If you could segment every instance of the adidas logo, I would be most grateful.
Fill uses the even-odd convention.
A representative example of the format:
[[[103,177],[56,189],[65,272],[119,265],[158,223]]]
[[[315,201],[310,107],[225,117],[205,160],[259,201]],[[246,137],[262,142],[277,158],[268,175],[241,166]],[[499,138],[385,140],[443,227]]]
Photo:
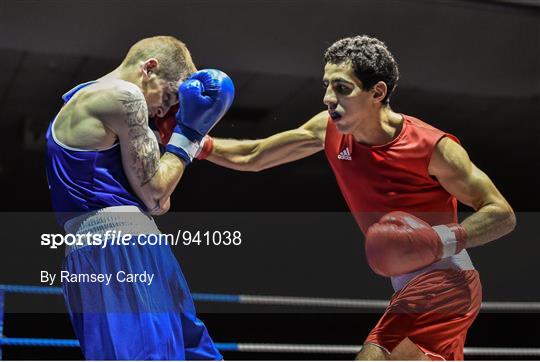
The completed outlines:
[[[348,147],[346,148],[338,154],[337,158],[341,160],[352,160]]]

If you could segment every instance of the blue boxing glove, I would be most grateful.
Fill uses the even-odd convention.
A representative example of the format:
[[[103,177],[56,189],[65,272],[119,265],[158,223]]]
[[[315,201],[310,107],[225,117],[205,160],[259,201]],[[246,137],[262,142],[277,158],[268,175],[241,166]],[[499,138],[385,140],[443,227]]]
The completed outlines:
[[[179,89],[179,109],[176,115],[177,124],[167,145],[166,151],[174,154],[184,161],[186,165],[190,163],[201,147],[201,142],[205,135],[211,130],[230,108],[234,98],[234,86],[232,80],[224,72],[213,69],[207,69],[196,72],[183,82]]]

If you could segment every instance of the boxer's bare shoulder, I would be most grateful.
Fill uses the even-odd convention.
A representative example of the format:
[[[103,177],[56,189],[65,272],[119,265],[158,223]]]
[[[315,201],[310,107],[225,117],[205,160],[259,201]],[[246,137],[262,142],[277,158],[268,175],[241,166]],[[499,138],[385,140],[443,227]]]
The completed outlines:
[[[81,103],[82,109],[92,116],[96,117],[106,124],[114,125],[115,123],[129,121],[133,119],[147,119],[148,113],[147,105],[143,94],[139,87],[132,83],[118,79],[113,79],[100,82],[91,85],[86,93],[81,94]]]
[[[78,92],[60,111],[54,123],[55,137],[66,146],[87,150],[97,150],[109,148],[118,141],[115,122],[124,122],[129,119],[140,119],[144,117],[134,117],[133,113],[147,114],[146,102],[140,89],[135,84],[117,79],[112,80],[99,81],[86,87]]]
[[[435,176],[444,188],[453,195],[457,197],[459,201],[477,210],[488,204],[501,202],[505,203],[504,199],[488,176],[474,165],[465,149],[460,144],[445,136],[436,146],[429,164],[429,171],[431,175]]]
[[[142,127],[146,130],[148,127],[148,110],[145,98],[141,90],[135,84],[121,80],[114,80],[108,84],[103,90],[93,106],[97,115],[106,125],[114,130],[118,133],[120,129],[129,128],[133,127],[138,128]]]

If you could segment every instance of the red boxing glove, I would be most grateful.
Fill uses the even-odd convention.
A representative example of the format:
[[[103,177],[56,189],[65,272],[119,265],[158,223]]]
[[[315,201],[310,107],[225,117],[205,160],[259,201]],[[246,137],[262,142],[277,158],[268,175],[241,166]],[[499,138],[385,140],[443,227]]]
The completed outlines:
[[[371,226],[366,234],[365,249],[368,263],[374,272],[383,276],[394,276],[409,273],[427,266],[441,259],[457,254],[466,246],[466,233],[463,227],[458,224],[441,225],[432,227],[424,221],[406,212],[396,211],[383,216],[378,223]]]
[[[163,145],[167,145],[172,135],[174,129],[177,123],[175,116],[178,111],[179,105],[173,105],[169,110],[166,115],[160,118],[157,117],[153,118],[154,123],[160,137],[160,143]],[[213,138],[207,135],[202,139],[202,146],[199,150],[196,157],[197,159],[202,160],[206,159],[211,153],[213,149]]]
[[[213,147],[214,142],[212,137],[208,135],[206,135],[201,142],[202,146],[203,147],[200,147],[198,152],[195,157],[199,160],[203,160],[205,159],[212,153]]]
[[[159,142],[163,145],[167,145],[170,139],[174,129],[177,123],[175,116],[178,111],[179,106],[178,104],[171,107],[168,112],[164,116],[160,118],[156,117],[154,119],[154,123],[159,133],[161,142]]]

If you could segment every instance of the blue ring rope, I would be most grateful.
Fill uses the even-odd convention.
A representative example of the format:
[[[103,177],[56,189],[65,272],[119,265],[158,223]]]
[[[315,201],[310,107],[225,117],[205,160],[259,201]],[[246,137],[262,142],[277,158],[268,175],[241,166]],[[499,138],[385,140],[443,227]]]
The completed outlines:
[[[58,287],[42,286],[16,285],[12,285],[0,284],[0,290],[8,293],[29,294],[37,294],[58,295],[62,295],[62,288]],[[239,295],[227,294],[201,293],[193,293],[192,295],[194,300],[198,301],[207,302],[221,302],[238,303],[242,301]]]
[[[80,347],[79,341],[72,339],[59,339],[37,338],[16,338],[2,337],[0,340],[0,345],[17,346],[27,346],[50,347]]]
[[[208,302],[219,302],[240,303],[241,301],[240,295],[224,294],[200,293],[192,293],[193,300],[197,301]]]
[[[2,337],[0,340],[0,345],[7,346],[24,346],[47,347],[77,348],[80,347],[79,341],[74,339],[61,339],[39,338],[14,338]],[[237,343],[215,343],[217,348],[222,351],[239,351],[239,347]]]
[[[42,286],[15,285],[8,285],[0,284],[0,290],[11,293],[32,294],[41,294],[58,295],[62,295],[62,288],[58,287]]]
[[[0,322],[0,360],[1,358],[2,346],[23,346],[73,348],[80,347],[79,341],[72,339],[26,338],[11,338],[2,336],[3,315],[3,303],[6,292],[17,293],[61,295],[63,290],[58,287],[14,285],[0,285]],[[360,346],[299,345],[256,343],[215,343],[216,347],[221,351],[234,351],[239,352],[243,351],[285,352],[354,353]],[[299,305],[307,302],[319,304],[324,299],[318,298],[307,298],[251,296],[226,294],[194,293],[192,299],[205,302],[257,303],[269,304],[278,302]],[[485,348],[465,347],[465,355],[478,355],[509,356],[517,355],[540,356],[540,348]],[[495,308],[505,309],[507,304],[514,304],[515,307],[530,308],[537,309],[539,303],[491,302]],[[324,300],[333,304],[348,304],[358,301],[350,300]],[[385,301],[367,301],[379,303]]]
[[[215,343],[216,348],[221,351],[240,351],[239,344],[237,343]]]

